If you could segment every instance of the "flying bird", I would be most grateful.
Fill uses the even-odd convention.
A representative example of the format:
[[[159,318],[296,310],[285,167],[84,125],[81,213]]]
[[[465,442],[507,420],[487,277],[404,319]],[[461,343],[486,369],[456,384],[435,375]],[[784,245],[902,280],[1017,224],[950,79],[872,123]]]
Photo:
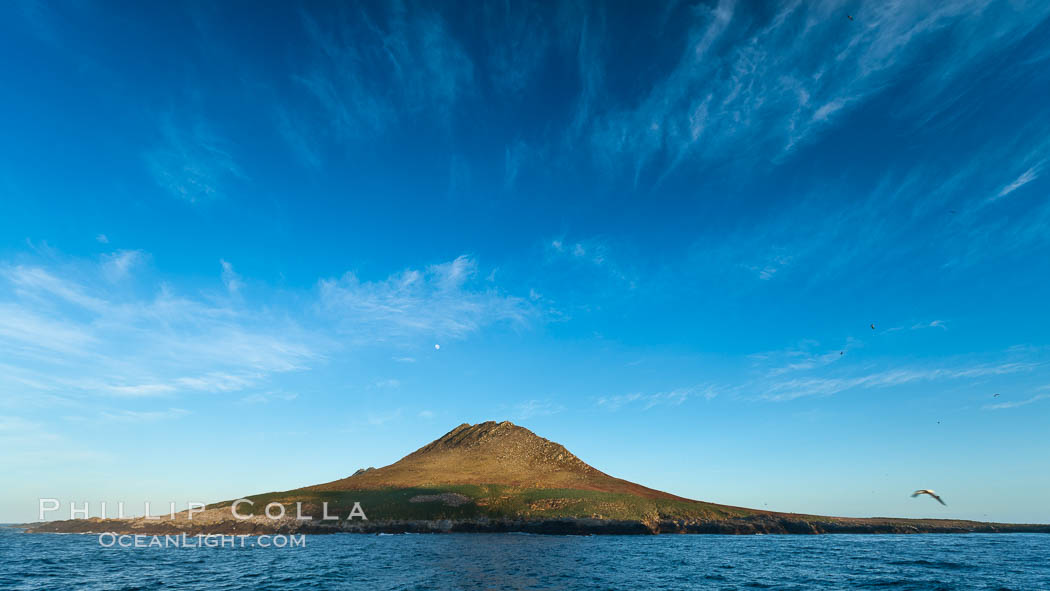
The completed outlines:
[[[918,496],[923,494],[928,495],[936,500],[946,507],[946,503],[932,490],[928,489],[922,489],[915,492],[910,496],[914,498]]]
[[[1000,395],[999,393],[995,393],[994,395],[993,393],[993,397],[999,397]]]
[[[855,20],[853,19],[855,18],[851,16],[853,15],[847,15],[847,18],[851,21]]]
[[[843,355],[844,353],[844,351],[840,351],[840,355]]]
[[[875,330],[875,325],[872,323],[870,326],[871,329],[874,330]]]

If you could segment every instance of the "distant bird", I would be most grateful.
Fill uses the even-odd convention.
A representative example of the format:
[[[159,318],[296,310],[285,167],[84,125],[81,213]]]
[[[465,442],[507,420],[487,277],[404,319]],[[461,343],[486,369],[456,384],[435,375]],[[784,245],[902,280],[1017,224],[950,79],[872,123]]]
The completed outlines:
[[[993,393],[993,397],[999,397],[1000,395],[999,393],[995,393],[994,395]]]
[[[875,330],[875,325],[872,323],[870,326],[871,329],[874,330]]]
[[[914,492],[911,496],[913,498],[923,494],[928,495],[936,500],[946,507],[946,503],[932,490],[928,489],[922,489]]]
[[[844,353],[844,351],[840,351],[840,355],[843,355]]]
[[[957,212],[957,210],[953,210],[955,209],[951,210],[950,211],[951,214],[956,214]]]
[[[847,15],[847,17],[850,21],[854,21],[854,17],[851,16],[853,15]]]

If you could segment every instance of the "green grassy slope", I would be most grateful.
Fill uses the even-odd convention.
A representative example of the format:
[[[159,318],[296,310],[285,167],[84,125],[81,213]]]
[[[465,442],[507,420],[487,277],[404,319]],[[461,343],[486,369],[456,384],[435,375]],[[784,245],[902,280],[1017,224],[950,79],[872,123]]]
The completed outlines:
[[[297,490],[267,493],[248,497],[255,505],[242,504],[238,509],[242,515],[261,514],[268,503],[280,502],[293,516],[297,502],[301,502],[303,514],[321,518],[323,502],[328,502],[328,513],[345,519],[357,501],[370,519],[393,520],[467,519],[480,517],[541,519],[584,518],[643,521],[661,519],[713,520],[754,515],[756,511],[695,501],[649,498],[628,494],[572,489],[538,488],[521,488],[498,485],[445,485],[438,487],[417,487],[335,491]],[[231,502],[223,502],[208,508],[227,508]]]

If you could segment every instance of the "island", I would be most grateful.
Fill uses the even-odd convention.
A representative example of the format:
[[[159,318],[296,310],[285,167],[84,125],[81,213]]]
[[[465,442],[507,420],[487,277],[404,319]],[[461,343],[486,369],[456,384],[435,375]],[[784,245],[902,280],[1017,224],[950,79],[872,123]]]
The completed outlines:
[[[223,535],[355,533],[523,532],[541,534],[802,534],[1007,533],[1050,533],[1049,524],[1007,524],[944,519],[849,518],[775,512],[691,500],[610,476],[587,464],[561,446],[509,421],[463,424],[393,464],[384,467],[360,469],[344,479],[287,491],[263,493],[188,510],[160,518],[76,519],[25,524],[27,533],[85,533]]]

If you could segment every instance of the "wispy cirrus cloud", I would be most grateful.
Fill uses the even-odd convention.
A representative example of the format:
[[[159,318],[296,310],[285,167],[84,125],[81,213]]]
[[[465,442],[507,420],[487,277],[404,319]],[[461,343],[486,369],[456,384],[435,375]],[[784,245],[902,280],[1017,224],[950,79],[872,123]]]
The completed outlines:
[[[564,237],[560,237],[549,240],[545,247],[548,262],[568,263],[579,266],[588,267],[612,278],[625,282],[632,288],[636,285],[636,272],[622,264],[618,257],[613,256],[613,248],[607,240],[599,237],[594,237],[578,240],[569,240]]]
[[[301,310],[254,305],[250,295],[239,292],[242,281],[229,264],[222,265],[215,289],[184,295],[131,261],[149,257],[138,251],[119,251],[96,260],[74,259],[0,265],[0,389],[11,394],[0,405],[17,406],[19,401],[76,405],[96,397],[116,399],[170,399],[198,393],[224,394],[267,387],[278,374],[305,371],[323,362],[335,351],[353,350],[363,344],[388,343],[399,362],[415,362],[401,351],[419,339],[463,339],[493,325],[524,327],[539,316],[529,300],[502,293],[493,282],[478,278],[478,263],[466,255],[419,270],[409,269],[380,280],[364,282],[352,274],[319,282],[318,288],[299,295],[309,303]],[[396,388],[401,384],[396,378],[375,381],[374,388]],[[121,281],[112,280],[118,270]]]
[[[520,140],[516,140],[505,148],[504,167],[504,177],[503,186],[504,190],[510,190],[515,186],[522,168],[532,153],[527,144]]]
[[[277,131],[289,148],[299,159],[302,163],[315,170],[321,169],[323,163],[320,144],[315,139],[316,132],[307,116],[298,111],[276,101],[272,111]]]
[[[143,263],[148,257],[142,250],[120,250],[109,254],[103,255],[103,268],[107,275],[114,280],[118,280],[125,277],[135,266]]]
[[[280,391],[271,391],[269,392],[261,392],[252,394],[242,397],[238,402],[242,404],[267,404],[271,402],[287,402],[296,400],[299,394]]]
[[[981,408],[984,410],[999,410],[1015,408],[1029,405],[1043,400],[1050,399],[1050,393],[1039,394],[1023,400],[1003,402],[998,404],[986,405]]]
[[[1002,188],[996,196],[996,199],[1004,197],[1017,190],[1027,184],[1035,180],[1039,177],[1041,166],[1033,166],[1024,172],[1014,180]]]
[[[493,3],[481,4],[480,11],[485,23],[482,28],[486,41],[485,63],[494,87],[503,95],[516,98],[536,74],[552,44],[552,31],[541,15],[540,5],[529,3]]]
[[[162,119],[160,127],[161,140],[156,148],[146,154],[145,159],[148,167],[158,185],[173,195],[192,203],[223,197],[227,185],[233,180],[247,178],[232,156],[230,142],[222,138],[202,119],[188,125],[176,123],[174,116],[169,114]]]
[[[474,83],[474,64],[459,42],[449,31],[443,18],[439,13],[414,5],[388,3],[369,8],[361,6],[335,10],[330,14],[302,14],[302,23],[308,37],[313,60],[306,69],[294,76],[299,85],[323,109],[326,126],[333,124],[338,141],[362,141],[408,117],[426,114],[445,120],[461,97],[472,92]],[[289,118],[286,128],[296,130],[296,150],[312,155],[316,153],[300,124],[292,126]]]
[[[1011,198],[988,199],[1004,188],[1000,170],[1007,170],[1031,187],[1043,184],[1043,178],[1023,172],[1032,169],[1050,145],[1040,131],[1050,124],[1044,117],[1029,127],[1006,130],[1002,144],[981,144],[964,165],[944,165],[933,160],[896,162],[859,193],[849,180],[836,179],[809,194],[785,204],[776,216],[762,217],[724,233],[701,237],[692,247],[688,266],[713,272],[742,268],[758,279],[773,284],[791,280],[810,286],[836,281],[860,268],[892,274],[920,259],[956,275],[974,266],[1008,257],[1027,257],[1050,244],[1050,237],[1042,230],[1050,220],[1050,202],[1036,198],[1040,192],[1011,193]],[[930,236],[931,240],[920,245],[913,240],[916,235]]]
[[[960,367],[924,368],[902,367],[869,373],[833,376],[807,376],[782,380],[758,381],[748,388],[758,392],[759,397],[773,401],[786,401],[809,396],[828,396],[851,390],[894,387],[917,382],[924,382],[969,379],[1012,374],[1030,371],[1040,366],[1036,362],[1006,362],[997,364]]]
[[[422,270],[407,270],[379,281],[364,281],[349,273],[338,279],[322,280],[319,285],[322,312],[331,316],[346,335],[356,340],[393,341],[419,337],[463,338],[487,326],[495,324],[524,325],[535,314],[525,299],[505,294],[477,280],[478,266],[475,260],[467,256],[461,256],[451,261],[430,266]]]
[[[532,418],[552,415],[560,413],[564,411],[565,407],[558,403],[548,400],[531,399],[514,405],[511,409],[512,416],[517,420],[524,421]]]
[[[227,291],[231,294],[235,294],[239,292],[243,285],[243,282],[240,276],[234,269],[233,264],[221,258],[220,263],[222,270],[222,280],[226,287]]]
[[[699,385],[683,388],[678,388],[663,392],[647,393],[637,392],[628,394],[600,397],[595,404],[600,407],[610,411],[616,411],[629,406],[647,410],[659,406],[678,406],[691,399],[701,398],[707,400],[715,398],[718,394],[718,389],[712,385]]]
[[[821,369],[843,360],[846,350],[860,344],[852,339],[848,339],[839,347],[826,348],[814,341],[804,340],[795,347],[780,351],[773,351],[751,355],[754,366],[768,376],[773,377],[793,373]]]
[[[749,265],[748,268],[757,274],[758,278],[764,281],[772,280],[779,271],[789,266],[793,260],[792,255],[782,252],[775,252],[766,257],[764,261],[757,265]]]
[[[0,381],[15,398],[49,394],[69,400],[95,396],[131,398],[165,397],[184,392],[226,392],[239,390],[276,373],[302,370],[321,358],[317,338],[290,321],[217,297],[193,298],[175,293],[171,288],[133,275],[126,253],[118,253],[97,263],[77,259],[63,263],[0,265],[0,355],[11,369]],[[122,282],[112,281],[113,267],[119,270]]]
[[[1033,3],[1011,8],[978,0],[956,0],[930,5],[902,2],[873,2],[860,4],[787,2],[760,16],[730,0],[722,0],[713,6],[698,6],[684,15],[690,21],[676,64],[652,77],[648,93],[628,102],[605,93],[599,105],[592,98],[581,99],[576,120],[588,131],[596,159],[620,170],[626,164],[638,184],[643,177],[660,180],[686,162],[706,164],[745,160],[750,164],[775,161],[833,125],[853,109],[878,95],[919,60],[927,73],[910,107],[932,117],[947,101],[937,101],[969,66],[1002,47],[1002,40],[1023,37],[1046,16],[1046,7]],[[610,65],[602,52],[584,52],[594,41],[580,42],[581,55],[588,58],[581,64],[582,98],[600,94],[588,89]],[[953,50],[931,57],[925,49],[934,42]]]
[[[932,388],[958,388],[960,383],[983,383],[1000,378],[1022,374],[1037,376],[1047,364],[1031,353],[1013,348],[997,355],[988,355],[982,363],[971,359],[949,358],[933,360],[922,366],[912,364],[868,361],[859,366],[837,350],[821,350],[820,343],[808,341],[793,349],[753,354],[750,367],[726,374],[720,381],[658,392],[637,392],[599,397],[595,406],[612,412],[627,408],[646,410],[661,406],[675,407],[696,399],[710,400],[718,396],[725,396],[731,399],[783,403],[800,399],[896,388],[917,384]],[[984,406],[985,411],[1026,405],[1050,397],[1041,394],[1030,399]]]
[[[939,328],[943,330],[947,330],[947,323],[942,320],[933,320],[929,322],[918,323],[911,326],[911,330],[920,330],[928,328]]]
[[[567,242],[561,238],[550,240],[549,246],[552,252],[573,259],[589,263],[597,266],[601,266],[610,262],[607,255],[607,247],[605,243],[597,240],[591,240],[584,242]]]
[[[184,417],[190,414],[189,410],[178,408],[168,408],[170,409],[155,411],[136,411],[130,410],[108,411],[104,411],[100,414],[103,419],[116,422],[135,423],[144,423],[176,419]]]

